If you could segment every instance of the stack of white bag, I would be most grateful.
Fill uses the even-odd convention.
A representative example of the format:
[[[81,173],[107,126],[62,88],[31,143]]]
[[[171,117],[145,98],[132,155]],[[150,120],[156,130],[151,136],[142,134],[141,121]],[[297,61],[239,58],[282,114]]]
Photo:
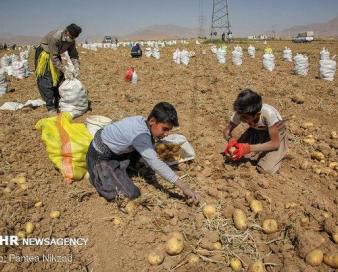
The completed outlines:
[[[29,55],[28,52],[28,50],[24,50],[26,51],[21,51],[19,54],[21,62],[23,60],[27,60]]]
[[[292,62],[292,52],[290,48],[286,47],[285,48],[283,51],[283,59],[286,61]]]
[[[0,67],[4,68],[5,67],[10,65],[10,58],[5,54],[2,58],[1,56],[0,63]]]
[[[14,54],[13,54],[9,56],[10,60],[10,63],[12,63],[18,60],[18,56]]]
[[[181,51],[178,49],[177,48],[173,54],[173,61],[177,64],[181,64],[188,65],[190,60],[190,54],[187,50],[183,50]]]
[[[156,60],[160,59],[160,53],[159,48],[155,47],[156,48],[153,48],[152,52],[152,56],[156,59],[158,59]]]
[[[180,53],[180,62],[185,65],[188,65],[190,60],[190,55],[188,51],[186,50],[182,50]]]
[[[240,46],[236,46],[234,49],[234,51],[232,53],[232,60],[234,65],[239,66],[242,64],[242,55],[243,57],[242,48]]]
[[[1,96],[7,92],[8,90],[8,84],[6,78],[6,73],[4,69],[0,68],[0,96]]]
[[[18,61],[14,61],[12,64],[12,75],[19,79],[21,79],[25,78],[29,76],[28,63],[28,62],[25,58],[24,60]]]
[[[255,47],[251,45],[248,47],[248,53],[251,58],[255,58]]]
[[[320,53],[320,60],[330,60],[330,52],[324,47]]]
[[[59,88],[60,97],[59,106],[61,112],[70,112],[74,118],[79,116],[83,114],[87,111],[88,107],[88,101],[87,92],[80,80],[75,78],[71,79],[67,79],[63,82]],[[66,54],[68,62],[68,66],[67,69],[74,73],[75,69],[70,59],[68,54]]]
[[[11,65],[12,63],[12,58],[9,56],[5,55],[1,58],[0,62],[1,66],[7,74],[7,75],[11,76],[13,74],[13,70]]]
[[[333,81],[336,71],[336,62],[337,61],[328,59],[329,60],[320,60],[320,78],[325,79],[323,80]]]
[[[145,56],[149,58],[150,57],[152,56],[152,49],[149,47],[148,46],[145,50]]]
[[[217,49],[217,51],[216,55],[217,59],[220,64],[225,64],[226,60],[226,54],[227,52],[225,47],[221,47]]]
[[[158,47],[157,46],[155,47],[147,47],[145,51],[145,56],[149,58],[149,57],[153,57],[158,60],[159,58],[160,60],[160,52]]]
[[[263,66],[266,70],[271,71],[273,71],[275,67],[275,58],[273,54],[271,53],[265,53],[263,56]]]
[[[86,49],[92,50],[93,51],[97,51],[97,45],[95,44],[82,44],[82,47]]]
[[[296,55],[294,58],[294,70],[295,74],[303,76],[306,76],[308,72],[309,66],[308,57],[304,55],[300,54],[296,54]]]
[[[180,57],[181,53],[179,49],[176,49],[174,53],[173,54],[173,60],[176,64],[180,64]]]

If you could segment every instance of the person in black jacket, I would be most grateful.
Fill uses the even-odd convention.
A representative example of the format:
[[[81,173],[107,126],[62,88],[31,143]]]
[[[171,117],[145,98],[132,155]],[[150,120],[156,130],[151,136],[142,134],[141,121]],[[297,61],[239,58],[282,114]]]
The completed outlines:
[[[135,43],[137,44],[133,46],[131,50],[131,54],[132,58],[137,58],[142,57],[142,50],[139,44],[140,43]]]

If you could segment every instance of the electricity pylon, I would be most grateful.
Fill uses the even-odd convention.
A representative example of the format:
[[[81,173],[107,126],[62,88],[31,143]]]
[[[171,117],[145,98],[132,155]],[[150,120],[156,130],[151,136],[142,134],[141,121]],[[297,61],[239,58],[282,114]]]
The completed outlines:
[[[228,39],[232,39],[232,33],[230,28],[229,13],[228,4],[228,0],[213,0],[212,25],[211,23],[210,39],[215,39],[218,35],[222,35],[222,39],[223,38],[226,34]],[[224,36],[223,35],[224,32]]]

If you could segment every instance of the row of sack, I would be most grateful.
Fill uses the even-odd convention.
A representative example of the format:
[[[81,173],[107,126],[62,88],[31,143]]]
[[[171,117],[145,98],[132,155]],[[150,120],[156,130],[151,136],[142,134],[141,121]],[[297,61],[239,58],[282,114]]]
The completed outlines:
[[[138,41],[128,42],[108,43],[84,43],[83,42],[82,47],[86,49],[97,48],[109,48],[128,47],[132,48],[131,47],[138,43],[141,46],[158,47],[162,47],[176,45],[180,43],[181,44],[189,44],[189,42],[185,40],[178,40],[180,41],[174,40],[170,40],[168,41]],[[198,45],[201,43],[197,40],[194,42]]]
[[[329,51],[324,48],[320,53],[320,59],[319,77],[325,80],[333,81],[336,71],[336,62],[334,59],[330,59],[330,55]],[[294,70],[295,74],[305,76],[308,74],[309,66],[308,56],[302,54],[298,54],[292,59],[292,50],[286,47],[283,51],[283,59],[286,61],[294,61]],[[263,67],[269,71],[273,71],[275,67],[275,57],[272,52],[272,48],[267,48],[264,50],[263,61]],[[216,56],[220,64],[224,64],[226,61],[227,47],[223,46],[218,48],[212,45],[211,50]],[[236,46],[232,53],[232,60],[233,64],[238,66],[243,64],[242,63],[243,52],[241,46]],[[255,56],[255,48],[251,44],[248,48],[248,53],[253,59]]]
[[[28,67],[28,50],[27,50],[19,52],[19,58],[18,56],[14,54],[7,56],[9,55],[4,55],[4,56],[0,58],[0,96],[8,92],[8,84],[7,75],[17,77],[15,78],[22,79],[27,77],[31,74]]]
[[[224,57],[227,53],[227,46],[224,45],[218,48],[214,45],[212,46],[211,47],[211,51],[216,55],[218,59],[224,58]],[[293,60],[292,55],[292,51],[289,47],[285,47],[282,53],[283,58],[284,60],[292,62]],[[325,48],[324,47],[320,53],[320,60],[330,60],[330,52]],[[239,46],[235,46],[233,52],[232,51],[233,56],[240,57],[244,56],[243,55],[243,51],[241,47]],[[255,58],[256,49],[254,46],[250,45],[247,49],[248,54],[251,58]],[[264,49],[264,54],[272,54],[273,52],[272,48],[268,47]],[[336,56],[333,56],[332,59],[335,59]]]

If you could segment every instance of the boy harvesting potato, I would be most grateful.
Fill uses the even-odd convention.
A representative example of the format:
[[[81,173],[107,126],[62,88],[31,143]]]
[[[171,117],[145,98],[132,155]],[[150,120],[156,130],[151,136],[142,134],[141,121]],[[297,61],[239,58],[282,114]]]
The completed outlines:
[[[244,89],[238,96],[234,103],[234,112],[227,126],[224,131],[224,138],[229,141],[223,154],[230,156],[230,160],[237,161],[244,157],[257,162],[257,170],[262,173],[267,173],[274,174],[280,169],[282,160],[285,156],[288,150],[286,128],[281,116],[279,112],[273,107],[267,104],[262,104],[262,99],[259,94],[249,89]],[[240,137],[238,140],[232,138],[232,131],[242,122],[247,123],[249,127]]]
[[[175,126],[178,126],[178,119],[176,110],[172,105],[166,102],[156,104],[146,120],[143,116],[131,116],[111,124],[98,131],[90,145],[87,155],[87,166],[90,177],[90,181],[101,196],[110,201],[114,200],[120,193],[130,199],[136,198],[140,195],[140,191],[127,175],[127,169],[130,163],[134,163],[142,156],[146,164],[165,179],[180,188],[186,197],[196,204],[198,203],[198,195],[174,173],[163,161],[159,159],[154,147],[155,139],[160,139],[168,135],[169,131]]]

